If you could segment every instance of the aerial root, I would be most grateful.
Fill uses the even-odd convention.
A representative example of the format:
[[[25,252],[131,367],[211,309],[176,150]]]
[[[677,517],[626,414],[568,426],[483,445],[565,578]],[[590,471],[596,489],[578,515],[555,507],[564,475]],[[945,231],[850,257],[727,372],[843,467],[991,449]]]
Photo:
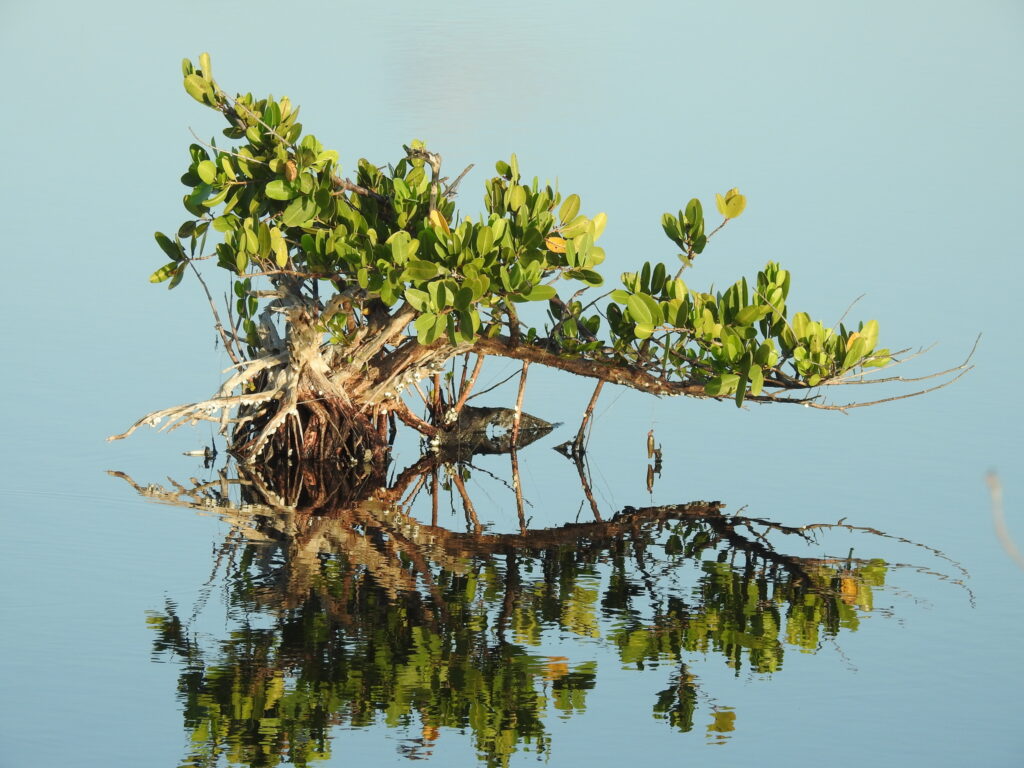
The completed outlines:
[[[228,418],[228,412],[234,408],[256,406],[279,397],[285,389],[286,377],[281,375],[284,371],[268,376],[269,381],[260,391],[231,394],[237,389],[251,386],[252,379],[267,370],[274,374],[273,368],[280,368],[287,360],[286,356],[280,354],[267,356],[233,366],[226,370],[240,369],[237,373],[227,379],[212,398],[195,403],[180,405],[152,412],[138,420],[125,432],[107,437],[108,441],[124,439],[142,426],[157,427],[162,421],[168,420],[158,431],[172,431],[185,424],[194,424],[201,420],[220,423],[222,434],[226,431],[228,424],[239,424],[251,420],[255,414],[236,418]]]
[[[166,418],[167,422],[158,431],[172,431],[187,423],[193,424],[199,421],[208,421],[222,423],[240,423],[249,420],[236,418],[228,419],[213,414],[233,407],[258,405],[279,396],[280,391],[266,391],[258,393],[216,397],[205,401],[177,406],[153,412],[136,421],[129,429],[122,433],[107,437],[108,441],[120,440],[129,436],[141,426],[157,427]]]

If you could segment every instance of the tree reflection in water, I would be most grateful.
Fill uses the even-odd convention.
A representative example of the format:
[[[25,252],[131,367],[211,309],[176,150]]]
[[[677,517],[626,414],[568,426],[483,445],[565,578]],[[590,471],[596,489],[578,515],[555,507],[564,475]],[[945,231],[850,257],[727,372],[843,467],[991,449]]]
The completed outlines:
[[[875,593],[898,566],[878,559],[805,557],[785,554],[776,540],[802,547],[816,532],[843,524],[788,527],[763,519],[728,514],[718,501],[623,509],[609,519],[575,523],[547,529],[522,528],[515,534],[484,534],[458,466],[427,456],[385,488],[361,488],[351,473],[295,469],[270,477],[239,469],[187,487],[142,486],[116,472],[145,497],[218,515],[232,526],[214,565],[224,582],[233,630],[216,643],[200,643],[171,602],[147,619],[155,632],[154,653],[183,661],[178,688],[192,745],[183,766],[305,764],[329,757],[334,727],[358,728],[383,723],[411,734],[399,747],[410,759],[430,756],[435,741],[456,731],[470,734],[482,763],[503,766],[517,749],[546,753],[552,747],[544,717],[582,712],[599,676],[594,642],[613,649],[624,666],[672,666],[664,687],[650,705],[655,717],[683,732],[693,731],[702,704],[708,737],[720,741],[736,726],[736,713],[701,688],[687,661],[701,654],[719,655],[737,672],[773,673],[781,669],[787,647],[814,652],[826,638],[857,629],[862,614],[872,610]],[[442,484],[457,490],[463,501],[467,533],[436,526],[437,497]],[[433,525],[406,514],[420,491],[433,495]]]

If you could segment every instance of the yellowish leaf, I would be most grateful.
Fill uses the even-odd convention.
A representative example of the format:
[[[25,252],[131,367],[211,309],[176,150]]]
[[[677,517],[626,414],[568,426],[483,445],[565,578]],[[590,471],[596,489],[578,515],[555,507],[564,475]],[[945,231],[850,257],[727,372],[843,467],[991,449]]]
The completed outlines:
[[[450,234],[450,228],[448,222],[440,212],[436,210],[431,211],[428,217],[428,220],[431,225],[442,230],[446,233]]]
[[[200,66],[203,78],[208,82],[212,82],[212,68],[209,54],[205,52],[200,54],[199,59]]]
[[[856,339],[862,335],[856,331],[851,333],[847,340],[846,345],[846,350],[849,351]]]
[[[720,214],[728,219],[736,218],[744,211],[746,203],[746,199],[744,195],[740,194],[737,188],[732,188],[723,196],[720,194],[716,194],[716,206]]]
[[[550,656],[545,666],[544,679],[548,681],[555,681],[569,674],[568,658],[561,656]]]
[[[856,580],[850,577],[843,577],[840,581],[840,594],[842,601],[848,605],[852,605],[856,604],[859,591],[859,586]]]
[[[555,236],[546,238],[545,243],[549,251],[560,254],[566,252],[566,243],[565,239]]]

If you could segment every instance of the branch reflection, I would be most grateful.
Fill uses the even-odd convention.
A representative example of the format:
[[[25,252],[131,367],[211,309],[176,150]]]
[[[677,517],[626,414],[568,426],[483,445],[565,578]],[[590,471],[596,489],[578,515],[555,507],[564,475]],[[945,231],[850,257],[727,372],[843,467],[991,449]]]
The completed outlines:
[[[173,602],[150,615],[155,653],[182,661],[179,686],[191,747],[183,766],[307,764],[330,756],[337,729],[384,724],[405,733],[399,751],[411,758],[429,757],[437,741],[468,733],[483,764],[504,767],[517,749],[546,754],[552,747],[546,717],[581,714],[598,681],[599,663],[656,671],[666,682],[654,701],[645,702],[655,718],[680,731],[704,730],[709,741],[723,741],[738,724],[736,711],[707,691],[692,667],[703,656],[717,656],[735,671],[765,675],[781,671],[787,651],[815,652],[827,640],[857,629],[892,573],[913,566],[857,557],[831,558],[796,555],[825,530],[852,527],[834,523],[795,527],[726,511],[719,501],[624,508],[602,520],[581,467],[579,475],[596,520],[504,534],[484,533],[462,479],[465,466],[428,455],[384,488],[359,486],[349,475],[299,468],[272,478],[240,467],[188,485],[139,485],[129,476],[114,471],[146,498],[220,516],[231,528],[215,559],[214,576],[224,587],[232,631],[214,642],[201,639]],[[444,485],[457,491],[466,515],[465,532],[437,526],[437,496]],[[432,496],[430,523],[408,514],[412,500],[420,493]]]

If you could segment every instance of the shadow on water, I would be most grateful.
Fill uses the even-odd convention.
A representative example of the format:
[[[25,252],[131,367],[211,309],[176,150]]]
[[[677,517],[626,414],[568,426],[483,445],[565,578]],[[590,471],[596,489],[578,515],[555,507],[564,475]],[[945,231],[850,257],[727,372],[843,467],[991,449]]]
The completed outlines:
[[[720,501],[625,508],[604,520],[593,503],[593,521],[530,529],[523,517],[518,479],[512,478],[521,513],[518,533],[487,533],[464,486],[465,465],[442,455],[426,455],[383,487],[366,486],[353,469],[290,467],[271,473],[236,467],[220,469],[210,480],[144,486],[114,471],[146,498],[218,516],[231,527],[216,555],[211,580],[223,586],[231,630],[217,640],[202,637],[171,601],[149,616],[155,657],[180,661],[179,689],[190,746],[183,766],[306,764],[329,758],[340,729],[383,725],[400,730],[399,751],[410,759],[429,758],[439,739],[470,737],[482,764],[503,767],[517,750],[548,754],[554,745],[546,717],[579,717],[599,680],[599,662],[659,675],[661,689],[652,700],[633,702],[677,732],[700,731],[710,742],[723,742],[739,726],[736,708],[720,701],[692,668],[717,656],[736,672],[764,676],[781,671],[786,652],[812,652],[857,627],[874,606],[876,595],[895,574],[908,568],[962,584],[962,568],[953,577],[921,567],[873,558],[800,555],[826,531],[863,531],[889,539],[884,533],[839,523],[794,527],[727,511]],[[463,532],[437,525],[438,498],[446,488],[460,496],[467,524]],[[422,520],[410,513],[416,497],[428,500]],[[944,557],[928,547],[897,538],[901,546]],[[581,463],[583,493],[593,501]]]

